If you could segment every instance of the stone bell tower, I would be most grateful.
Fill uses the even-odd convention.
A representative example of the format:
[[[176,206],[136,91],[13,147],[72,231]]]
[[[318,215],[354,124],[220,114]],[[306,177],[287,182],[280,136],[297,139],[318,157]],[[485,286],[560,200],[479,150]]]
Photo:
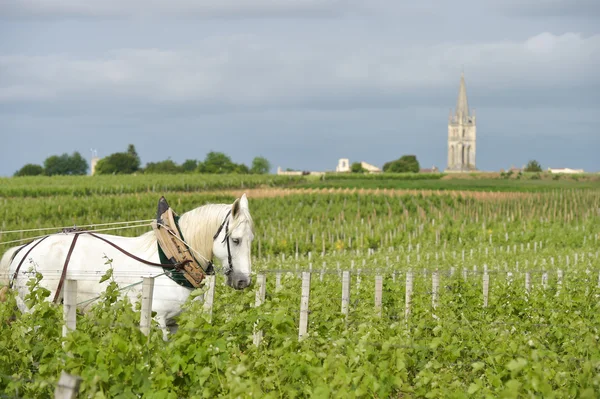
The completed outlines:
[[[464,74],[462,72],[460,83],[459,91],[455,113],[450,112],[448,127],[448,163],[446,172],[466,172],[476,170],[475,156],[476,154],[476,121],[475,114],[469,111]]]

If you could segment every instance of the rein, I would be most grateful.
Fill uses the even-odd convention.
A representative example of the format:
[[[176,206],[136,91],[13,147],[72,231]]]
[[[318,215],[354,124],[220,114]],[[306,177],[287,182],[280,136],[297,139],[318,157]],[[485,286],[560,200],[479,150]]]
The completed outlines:
[[[225,226],[225,236],[222,242],[227,241],[228,263],[228,268],[224,272],[225,275],[229,275],[233,270],[233,266],[231,253],[230,248],[228,228],[229,226],[229,216],[232,210],[229,210],[224,220],[217,231],[213,237],[213,242],[218,237],[224,226]]]
[[[75,233],[64,263],[63,268],[57,289],[54,297],[53,302],[57,303],[65,279],[68,266],[77,241],[81,234],[87,234],[108,244],[127,256],[137,261],[150,266],[162,267],[164,269],[173,269],[177,271],[181,271],[185,265],[191,262],[191,260],[186,260],[176,263],[156,263],[141,258],[133,254],[104,238],[99,236],[93,232],[76,228],[64,228],[61,233]],[[228,257],[228,267],[223,273],[228,276],[233,271],[233,267],[229,236],[229,218],[231,211],[230,209],[213,237],[215,241],[225,226],[225,236],[222,243],[226,241]],[[34,248],[51,235],[51,234],[43,237],[30,248],[27,251],[19,263],[13,275],[12,280],[8,283],[11,289],[22,265],[29,254]],[[210,260],[207,266],[206,272],[214,271],[212,260]],[[183,243],[190,249],[189,245],[184,241]],[[17,253],[24,248],[23,246]]]
[[[82,234],[87,234],[104,242],[110,245],[124,254],[129,257],[144,264],[151,266],[161,267],[165,269],[172,269],[179,271],[183,269],[183,266],[191,262],[190,260],[187,260],[173,264],[174,263],[165,264],[148,261],[133,254],[113,243],[97,235],[90,231],[82,230],[75,228],[70,228],[66,229],[63,229],[62,233],[70,233],[75,232],[73,240],[67,254],[57,289],[54,297],[53,302],[57,303],[65,279],[68,266],[73,251],[78,238]],[[52,235],[46,235],[33,245],[22,258],[17,267],[9,284],[11,289],[17,276],[24,261],[32,250],[39,244]]]

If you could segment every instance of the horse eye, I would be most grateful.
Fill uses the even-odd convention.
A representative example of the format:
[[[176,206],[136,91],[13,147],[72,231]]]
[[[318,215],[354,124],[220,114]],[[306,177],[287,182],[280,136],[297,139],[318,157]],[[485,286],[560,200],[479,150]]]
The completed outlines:
[[[237,245],[239,245],[240,241],[240,239],[235,238],[231,240],[233,241],[232,242]]]

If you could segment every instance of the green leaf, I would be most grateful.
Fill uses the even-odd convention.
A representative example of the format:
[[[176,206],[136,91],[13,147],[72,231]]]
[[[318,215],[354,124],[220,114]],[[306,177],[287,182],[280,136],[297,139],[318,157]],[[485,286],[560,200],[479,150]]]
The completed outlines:
[[[106,272],[101,278],[99,282],[102,283],[107,280],[111,278],[113,275],[113,269],[111,268],[109,268]]]
[[[514,372],[518,372],[524,368],[527,364],[527,360],[523,358],[518,358],[510,361],[507,365],[507,369],[514,373]]]
[[[472,363],[473,372],[476,372],[484,368],[485,367],[485,363],[481,362],[474,362],[476,363]]]
[[[477,392],[480,388],[480,386],[479,385],[475,383],[471,383],[469,386],[468,391],[466,391],[470,394],[473,394]]]

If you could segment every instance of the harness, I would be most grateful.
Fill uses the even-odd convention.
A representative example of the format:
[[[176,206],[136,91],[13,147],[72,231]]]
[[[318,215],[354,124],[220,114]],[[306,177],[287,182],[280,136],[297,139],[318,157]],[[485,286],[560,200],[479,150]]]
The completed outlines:
[[[190,248],[183,238],[178,223],[179,217],[170,208],[163,196],[159,201],[159,214],[156,221],[152,224],[157,236],[159,257],[162,263],[156,263],[140,258],[106,239],[97,235],[91,231],[75,228],[62,229],[62,233],[75,233],[65,260],[53,302],[57,304],[63,286],[71,256],[80,235],[86,234],[105,242],[129,257],[146,265],[160,267],[168,273],[165,274],[178,284],[190,289],[202,286],[205,275],[214,275],[214,265],[210,259],[205,269],[201,265],[191,253]],[[227,239],[228,263],[227,268],[223,271],[228,276],[233,269],[228,232],[230,209],[213,238],[213,242],[217,238],[224,227],[226,232],[223,242]],[[9,283],[11,289],[26,258],[33,249],[52,234],[43,237],[29,248],[19,263]],[[168,223],[169,218],[164,219],[160,216],[168,216],[173,215],[172,221],[176,229],[175,231]],[[26,247],[29,243],[21,247],[13,254],[13,258]],[[177,251],[173,252],[173,243]],[[171,240],[165,240],[168,235]]]

